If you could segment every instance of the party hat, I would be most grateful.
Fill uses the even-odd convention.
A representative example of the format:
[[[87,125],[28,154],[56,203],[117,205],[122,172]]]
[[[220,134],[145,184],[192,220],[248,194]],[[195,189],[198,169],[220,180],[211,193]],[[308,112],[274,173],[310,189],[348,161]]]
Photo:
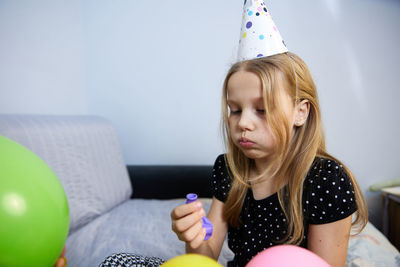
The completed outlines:
[[[240,61],[258,58],[288,52],[285,44],[269,13],[263,0],[245,0],[244,5],[241,31],[238,54],[238,60]]]

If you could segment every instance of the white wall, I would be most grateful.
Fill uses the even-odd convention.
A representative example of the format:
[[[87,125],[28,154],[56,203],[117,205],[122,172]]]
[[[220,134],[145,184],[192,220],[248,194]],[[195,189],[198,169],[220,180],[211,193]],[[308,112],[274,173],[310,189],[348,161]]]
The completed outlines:
[[[222,149],[218,138],[220,90],[227,67],[233,60],[233,47],[237,42],[241,21],[241,0],[234,3],[230,0],[218,1],[193,1],[178,0],[174,1],[143,1],[120,1],[117,7],[114,1],[102,1],[101,5],[95,4],[99,1],[83,1],[87,64],[88,100],[88,108],[90,112],[103,115],[114,121],[119,130],[126,160],[130,163],[141,164],[212,164],[216,156]]]
[[[126,162],[130,164],[212,164],[216,155],[223,151],[219,134],[220,90],[224,76],[230,64],[234,62],[241,21],[242,0],[162,1],[100,0],[44,1],[23,1],[1,0],[0,5],[0,113],[95,114],[105,116],[114,122],[120,137]],[[308,63],[319,90],[329,149],[353,170],[364,190],[373,183],[399,176],[398,152],[400,148],[400,133],[398,103],[400,97],[399,54],[400,2],[395,0],[325,0],[303,1],[278,0],[266,2],[289,49],[298,54]],[[367,193],[369,207],[374,210],[371,220],[379,225],[379,194]]]
[[[85,75],[85,66],[83,33],[79,1],[12,1],[0,0],[0,113],[39,113],[62,114],[80,114],[88,112],[87,107]]]

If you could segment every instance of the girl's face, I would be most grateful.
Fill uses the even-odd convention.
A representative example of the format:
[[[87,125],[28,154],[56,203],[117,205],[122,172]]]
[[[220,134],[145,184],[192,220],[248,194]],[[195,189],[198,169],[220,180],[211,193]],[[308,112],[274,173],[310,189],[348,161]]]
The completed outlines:
[[[266,119],[265,110],[262,92],[262,87],[260,78],[256,74],[246,71],[238,71],[231,76],[228,82],[227,87],[228,96],[227,97],[227,102],[229,109],[229,123],[230,135],[235,145],[249,158],[256,160],[262,160],[266,163],[273,154],[276,147],[276,143]],[[282,92],[280,96],[280,102],[285,113],[288,117],[289,121],[293,122],[294,107],[289,96],[286,92]]]

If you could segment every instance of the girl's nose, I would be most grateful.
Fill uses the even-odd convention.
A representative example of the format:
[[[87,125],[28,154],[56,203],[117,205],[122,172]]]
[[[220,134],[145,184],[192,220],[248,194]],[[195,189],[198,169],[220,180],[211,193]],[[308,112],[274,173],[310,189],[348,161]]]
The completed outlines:
[[[238,125],[241,129],[242,130],[253,130],[254,126],[251,116],[252,115],[247,112],[243,111],[242,112],[240,119],[238,123]]]

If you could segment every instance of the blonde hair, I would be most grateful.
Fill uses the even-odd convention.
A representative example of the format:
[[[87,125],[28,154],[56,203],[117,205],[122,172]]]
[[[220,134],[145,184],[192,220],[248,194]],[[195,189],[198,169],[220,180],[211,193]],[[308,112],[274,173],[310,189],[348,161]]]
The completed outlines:
[[[354,187],[356,204],[358,209],[353,225],[360,225],[360,232],[365,226],[368,220],[366,204],[361,190],[354,176],[348,168],[326,151],[325,138],[321,120],[321,115],[316,88],[308,68],[304,61],[295,54],[288,52],[288,53],[239,62],[231,67],[224,81],[222,103],[222,126],[224,141],[226,148],[226,162],[233,178],[231,189],[225,204],[224,217],[231,226],[239,226],[241,222],[239,218],[247,191],[250,186],[249,177],[251,162],[234,143],[230,135],[228,118],[229,114],[227,102],[228,92],[228,81],[233,74],[239,71],[246,71],[256,74],[261,80],[266,117],[268,123],[276,142],[276,149],[270,168],[265,172],[272,173],[277,179],[278,196],[280,204],[288,221],[288,230],[283,242],[291,244],[300,244],[304,235],[302,200],[303,188],[303,183],[316,156],[334,160],[343,166],[349,177]],[[280,87],[292,98],[294,105],[303,100],[309,100],[309,114],[305,124],[292,130],[290,122],[286,118],[279,102]],[[293,136],[290,131],[294,131]]]

